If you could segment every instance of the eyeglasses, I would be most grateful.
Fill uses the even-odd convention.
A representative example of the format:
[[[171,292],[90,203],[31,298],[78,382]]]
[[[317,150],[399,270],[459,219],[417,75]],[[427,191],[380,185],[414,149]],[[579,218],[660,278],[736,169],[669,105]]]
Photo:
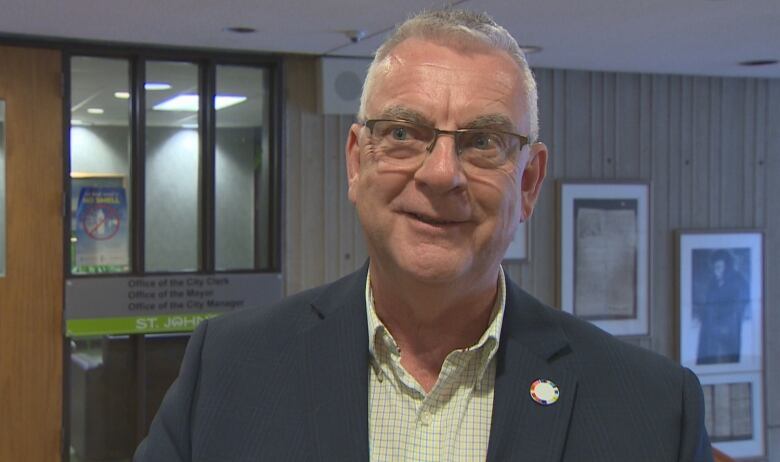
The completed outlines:
[[[369,129],[374,146],[390,158],[411,162],[422,161],[424,154],[432,152],[439,135],[450,135],[454,137],[456,151],[461,161],[485,169],[493,169],[504,165],[514,153],[519,151],[530,142],[528,137],[514,133],[499,130],[483,128],[469,128],[454,130],[443,130],[425,125],[403,120],[381,119],[369,119],[363,124]]]

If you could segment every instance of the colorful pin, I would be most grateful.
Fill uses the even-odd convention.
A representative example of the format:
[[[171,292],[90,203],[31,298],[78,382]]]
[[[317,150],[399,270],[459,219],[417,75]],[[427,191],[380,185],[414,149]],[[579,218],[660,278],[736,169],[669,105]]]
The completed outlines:
[[[530,390],[530,394],[533,400],[538,403],[545,406],[554,404],[559,398],[560,392],[556,384],[549,380],[543,379],[536,379],[531,385]]]

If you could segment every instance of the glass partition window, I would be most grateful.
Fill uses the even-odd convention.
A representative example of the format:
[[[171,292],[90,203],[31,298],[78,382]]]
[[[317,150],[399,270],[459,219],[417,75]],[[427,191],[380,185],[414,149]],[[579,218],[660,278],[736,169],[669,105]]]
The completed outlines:
[[[201,186],[200,138],[198,127],[200,105],[198,88],[198,66],[189,63],[149,61],[146,65],[145,101],[146,105],[145,227],[145,271],[197,271],[201,264]]]
[[[216,92],[214,104],[216,111],[215,194],[215,266],[217,270],[242,270],[270,267],[269,246],[270,225],[269,220],[271,208],[270,200],[269,111],[267,70],[248,67],[220,65],[216,70]]]
[[[70,202],[71,216],[70,231],[71,272],[75,274],[122,273],[130,271],[130,163],[130,144],[129,65],[126,60],[74,56],[71,60],[71,90],[70,151],[71,181]]]

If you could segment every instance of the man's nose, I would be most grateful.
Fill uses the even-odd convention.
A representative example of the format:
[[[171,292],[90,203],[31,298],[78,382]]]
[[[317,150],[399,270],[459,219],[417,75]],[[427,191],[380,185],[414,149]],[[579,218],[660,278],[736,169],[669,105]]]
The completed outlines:
[[[433,141],[432,146],[419,169],[415,173],[415,181],[424,185],[435,191],[444,192],[464,187],[466,183],[466,179],[456,147],[455,137],[451,134],[440,134]]]

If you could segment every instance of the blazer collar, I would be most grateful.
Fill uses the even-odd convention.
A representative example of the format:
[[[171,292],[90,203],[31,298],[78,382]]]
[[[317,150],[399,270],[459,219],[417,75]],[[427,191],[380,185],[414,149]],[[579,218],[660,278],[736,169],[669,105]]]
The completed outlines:
[[[310,307],[318,319],[313,327],[304,333],[304,339],[309,393],[307,397],[315,434],[318,452],[316,460],[327,461],[369,461],[368,430],[368,365],[367,328],[364,291],[368,266],[366,263],[362,269],[330,285],[312,303]]]
[[[487,461],[509,460],[521,453],[524,460],[543,461],[559,461],[562,457],[572,409],[575,400],[577,383],[576,376],[567,365],[571,359],[568,339],[550,310],[507,279],[507,302],[498,355],[491,433]],[[545,406],[534,401],[530,394],[531,384],[538,379],[551,380],[561,392],[557,402]]]

